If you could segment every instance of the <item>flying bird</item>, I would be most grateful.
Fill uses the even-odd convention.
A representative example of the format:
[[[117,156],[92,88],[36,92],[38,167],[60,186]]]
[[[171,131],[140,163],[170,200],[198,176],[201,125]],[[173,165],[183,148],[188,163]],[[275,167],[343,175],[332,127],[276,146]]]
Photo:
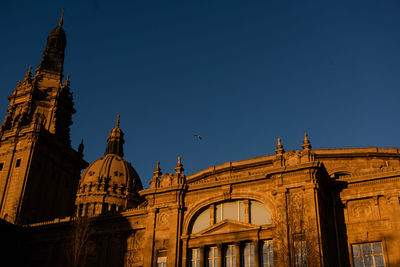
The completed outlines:
[[[197,134],[196,134],[193,135],[200,140],[203,138],[199,135]]]

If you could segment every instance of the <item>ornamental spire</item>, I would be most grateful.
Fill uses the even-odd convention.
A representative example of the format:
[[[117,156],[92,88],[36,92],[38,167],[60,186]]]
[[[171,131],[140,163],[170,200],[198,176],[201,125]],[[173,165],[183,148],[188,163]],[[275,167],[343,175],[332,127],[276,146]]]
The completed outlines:
[[[120,122],[120,114],[117,115],[116,128],[119,128]]]
[[[63,12],[56,28],[53,29],[48,36],[46,46],[42,56],[42,58],[37,69],[37,74],[49,73],[58,75],[58,79],[62,79],[63,66],[64,60],[64,55],[66,44],[66,36],[64,31],[62,27],[63,22],[63,18],[64,12]]]
[[[182,157],[178,156],[178,164],[177,162],[176,167],[175,169],[176,173],[182,173],[184,170],[183,166],[181,162],[181,158]]]
[[[31,80],[32,76],[31,70],[32,70],[31,66],[29,66],[28,70],[25,75],[24,81],[28,81]]]
[[[312,146],[311,145],[310,140],[309,142],[307,133],[304,133],[304,138],[302,146],[303,150],[310,150]]]
[[[63,23],[64,9],[63,9],[60,19],[58,23],[59,27],[62,27]]]
[[[65,81],[64,82],[63,86],[65,87],[70,85],[70,79],[69,81],[70,77],[68,74],[67,77]]]
[[[107,139],[107,147],[105,153],[105,155],[110,154],[116,154],[122,157],[123,157],[124,153],[123,154],[124,135],[122,131],[119,127],[120,121],[120,115],[118,114],[115,128],[111,130],[109,135]]]
[[[281,143],[281,138],[277,138],[277,141],[278,143],[275,150],[276,154],[283,154],[285,152],[282,144]]]
[[[156,165],[156,169],[155,167],[153,174],[154,174],[154,177],[161,177],[162,174],[160,166],[160,162],[158,161],[157,161]]]

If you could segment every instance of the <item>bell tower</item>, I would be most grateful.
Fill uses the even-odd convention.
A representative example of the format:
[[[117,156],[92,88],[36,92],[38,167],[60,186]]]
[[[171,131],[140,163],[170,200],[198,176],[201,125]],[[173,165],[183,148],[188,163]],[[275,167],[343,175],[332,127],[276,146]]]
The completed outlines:
[[[64,53],[66,45],[66,36],[62,27],[63,23],[63,14],[57,26],[50,33],[40,63],[33,76],[30,66],[23,80],[19,81],[9,98],[9,104],[6,117],[0,128],[0,217],[14,223],[26,223],[68,216],[73,213],[74,199],[80,172],[87,164],[83,159],[83,151],[76,151],[71,147],[70,134],[70,126],[72,122],[72,115],[75,111],[68,75],[63,82],[63,69]]]

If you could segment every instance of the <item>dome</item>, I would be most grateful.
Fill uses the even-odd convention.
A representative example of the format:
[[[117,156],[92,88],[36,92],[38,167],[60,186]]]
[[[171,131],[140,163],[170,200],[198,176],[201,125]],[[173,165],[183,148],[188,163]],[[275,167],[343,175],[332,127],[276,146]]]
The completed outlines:
[[[143,187],[139,176],[130,163],[123,159],[123,142],[124,144],[123,134],[119,126],[119,114],[118,117],[116,127],[111,131],[107,139],[107,148],[104,156],[91,163],[82,173],[76,199],[77,215],[97,215],[111,212],[122,211],[131,208],[136,207],[140,201],[140,197],[138,193]]]
[[[81,185],[92,185],[104,182],[108,182],[110,186],[116,186],[124,191],[128,194],[132,192],[129,191],[136,191],[142,189],[142,184],[140,179],[138,175],[130,163],[124,160],[123,158],[116,154],[108,154],[93,162],[86,168],[82,174],[81,179]]]

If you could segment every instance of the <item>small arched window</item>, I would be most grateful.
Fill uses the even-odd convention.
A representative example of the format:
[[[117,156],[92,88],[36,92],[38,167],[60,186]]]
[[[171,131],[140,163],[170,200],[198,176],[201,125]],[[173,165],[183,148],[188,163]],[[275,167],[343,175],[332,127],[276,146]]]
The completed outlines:
[[[257,201],[251,200],[236,200],[232,201],[228,201],[216,203],[208,206],[204,208],[196,215],[194,217],[192,221],[191,233],[197,233],[209,227],[214,224],[218,223],[224,220],[230,220],[253,224],[256,225],[265,225],[271,223],[271,216],[269,210],[261,203]]]

